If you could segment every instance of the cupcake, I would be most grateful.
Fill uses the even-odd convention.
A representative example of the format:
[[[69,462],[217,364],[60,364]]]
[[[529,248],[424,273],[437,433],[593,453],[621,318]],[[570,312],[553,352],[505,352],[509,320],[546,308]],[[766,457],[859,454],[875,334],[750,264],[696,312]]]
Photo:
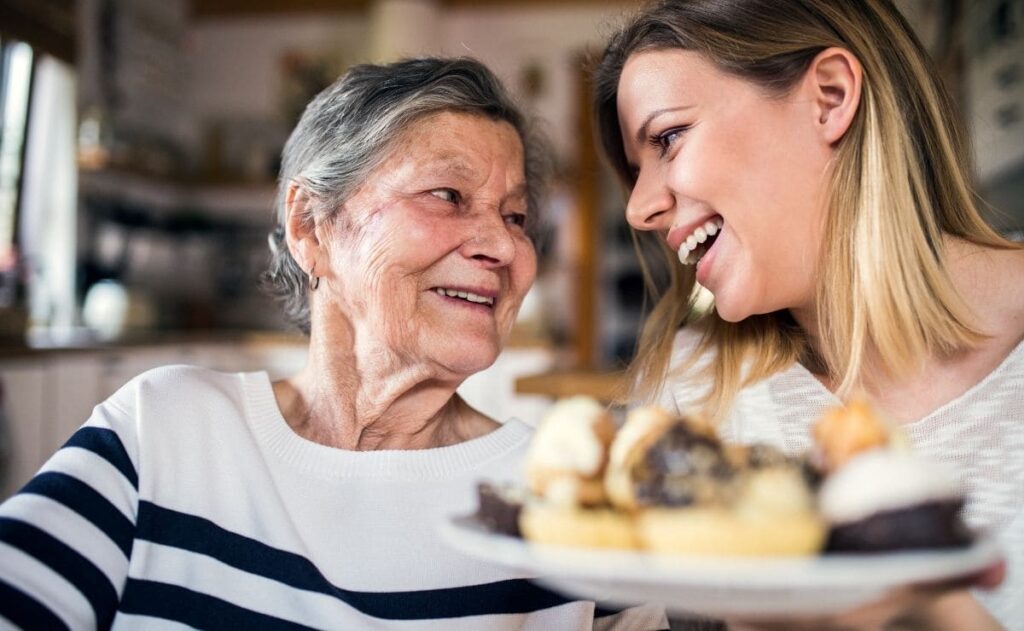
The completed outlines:
[[[610,447],[616,432],[614,421],[608,411],[593,399],[580,396],[558,401],[540,423],[526,457],[525,473],[530,496],[519,516],[519,527],[525,537],[533,542],[558,545],[611,548],[633,548],[637,544],[630,515],[612,509],[608,504],[604,483]]]
[[[820,491],[820,510],[830,527],[825,551],[853,553],[964,547],[971,543],[973,536],[960,518],[963,502],[961,490],[947,470],[912,454],[889,448],[879,448],[862,453],[851,459],[826,479]]]
[[[801,555],[817,553],[822,544],[826,528],[814,509],[814,498],[801,464],[766,446],[726,448],[709,425],[696,418],[671,418],[661,410],[646,408],[631,414],[612,446],[606,481],[611,502],[621,510],[633,514],[642,546],[656,552],[698,555]]]
[[[854,403],[828,411],[812,430],[816,445],[816,458],[826,475],[819,493],[819,511],[830,526],[825,551],[849,553],[951,548],[969,545],[973,536],[960,518],[964,500],[962,491],[950,472],[938,464],[913,454],[899,429],[881,419],[865,402]]]

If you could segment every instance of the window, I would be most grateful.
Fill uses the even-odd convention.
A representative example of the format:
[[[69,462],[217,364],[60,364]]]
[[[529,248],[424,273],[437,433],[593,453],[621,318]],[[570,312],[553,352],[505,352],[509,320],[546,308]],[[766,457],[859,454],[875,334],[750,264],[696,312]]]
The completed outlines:
[[[0,307],[8,307],[15,303],[18,282],[19,258],[16,235],[25,147],[33,69],[33,51],[27,44],[13,40],[1,40],[0,45]]]

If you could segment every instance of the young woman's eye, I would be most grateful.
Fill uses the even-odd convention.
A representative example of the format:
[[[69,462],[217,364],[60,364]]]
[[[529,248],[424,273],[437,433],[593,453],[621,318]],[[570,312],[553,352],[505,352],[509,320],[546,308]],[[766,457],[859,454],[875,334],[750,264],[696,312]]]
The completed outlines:
[[[431,194],[445,201],[456,205],[461,199],[459,193],[453,189],[447,188],[441,188],[430,191]]]
[[[661,156],[665,156],[674,144],[690,126],[683,126],[669,129],[659,134],[650,137],[649,142],[658,149]]]

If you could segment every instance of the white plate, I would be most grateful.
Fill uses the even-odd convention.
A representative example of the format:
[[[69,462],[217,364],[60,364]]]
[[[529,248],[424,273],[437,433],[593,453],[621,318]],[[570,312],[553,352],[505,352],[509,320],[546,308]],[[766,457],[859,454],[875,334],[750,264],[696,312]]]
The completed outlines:
[[[912,583],[936,581],[964,576],[988,568],[1003,556],[999,547],[991,538],[981,538],[967,549],[863,555],[832,555],[804,558],[697,557],[540,545],[490,532],[472,517],[455,517],[441,526],[441,536],[452,547],[475,558],[522,570],[537,577],[537,581],[563,593],[614,605],[627,605],[645,602],[663,602],[670,613],[696,613],[720,617],[739,616],[803,615],[835,613],[875,600],[894,587]]]

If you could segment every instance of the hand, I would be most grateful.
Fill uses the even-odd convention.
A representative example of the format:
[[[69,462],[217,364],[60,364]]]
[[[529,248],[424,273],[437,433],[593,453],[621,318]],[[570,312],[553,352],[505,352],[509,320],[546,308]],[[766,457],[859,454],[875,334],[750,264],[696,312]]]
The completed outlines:
[[[729,629],[737,631],[802,631],[863,631],[886,629],[903,631],[918,630],[939,631],[945,629],[999,630],[1003,628],[966,590],[971,588],[990,589],[997,587],[1005,578],[1006,570],[1005,560],[999,562],[977,573],[940,582],[915,584],[890,591],[881,599],[850,611],[831,616],[800,617],[761,619],[729,620]]]

